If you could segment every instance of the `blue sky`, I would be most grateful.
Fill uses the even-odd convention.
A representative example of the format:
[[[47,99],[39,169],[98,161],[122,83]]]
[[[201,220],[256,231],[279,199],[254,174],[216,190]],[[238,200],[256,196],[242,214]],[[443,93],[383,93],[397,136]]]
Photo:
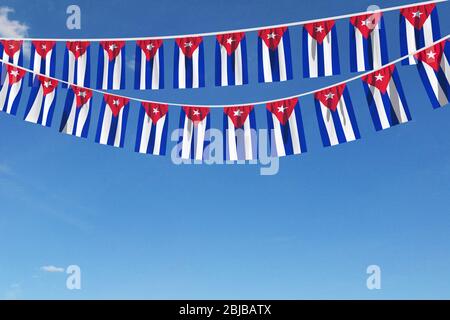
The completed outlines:
[[[302,98],[301,103],[309,154],[281,159],[279,173],[274,176],[261,176],[256,165],[213,166],[193,165],[174,166],[168,156],[160,158],[135,154],[133,150],[139,105],[132,105],[124,151],[93,143],[100,103],[99,96],[95,97],[88,141],[58,134],[65,92],[60,90],[52,129],[44,128],[21,121],[29,91],[24,92],[18,118],[0,113],[0,298],[115,299],[313,299],[450,298],[450,177],[449,108],[433,111],[415,67],[398,67],[413,119],[410,123],[379,133],[374,132],[361,83],[356,80],[349,87],[362,137],[360,141],[328,149],[322,148],[312,97]],[[303,2],[290,0],[164,1],[76,1],[82,11],[82,30],[66,30],[66,9],[73,1],[4,0],[1,5],[15,10],[6,20],[4,9],[0,21],[22,35],[26,24],[30,37],[119,37],[191,33],[275,24],[363,11],[370,5],[390,6],[413,3],[409,1],[321,1]],[[195,90],[171,90],[173,42],[166,43],[166,90],[140,93],[126,89],[125,94],[151,99],[203,104],[238,103],[283,97],[321,87],[350,77],[348,55],[348,20],[337,23],[340,50],[342,75],[326,79],[306,80],[301,77],[301,27],[291,29],[294,80],[284,84],[257,84],[256,33],[248,34],[249,85],[239,88],[214,88],[214,39],[206,39],[205,47],[207,88]],[[73,263],[82,269],[82,290],[66,290],[64,273],[42,271],[41,266],[65,268]],[[390,60],[399,58],[398,12],[386,14]],[[382,289],[371,291],[366,288],[366,267],[373,264],[380,265],[382,272]],[[448,34],[450,22],[443,18],[450,13],[448,3],[439,6],[442,35]],[[212,112],[212,127],[221,128],[221,110]],[[266,126],[265,112],[260,106],[256,116],[260,127]],[[59,45],[57,73],[61,75],[63,49]],[[171,128],[177,127],[178,113],[176,108],[171,115]],[[132,69],[127,69],[128,87],[132,86]],[[133,59],[133,46],[127,46],[128,59]],[[96,70],[96,47],[93,51],[93,75]]]

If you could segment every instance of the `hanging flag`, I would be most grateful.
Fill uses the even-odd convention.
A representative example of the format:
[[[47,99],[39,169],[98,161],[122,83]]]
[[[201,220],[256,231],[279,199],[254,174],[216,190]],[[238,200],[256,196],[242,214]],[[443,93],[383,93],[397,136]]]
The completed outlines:
[[[224,152],[225,160],[235,161],[242,160],[257,160],[257,142],[256,121],[254,109],[254,106],[240,106],[238,107],[224,107]]]
[[[75,85],[79,86],[88,87],[90,86],[90,42],[84,41],[67,41],[66,46],[64,59],[63,80]],[[69,86],[65,83],[62,83],[63,88],[67,88]]]
[[[303,55],[304,77],[307,78],[314,78],[326,76],[330,76],[340,74],[340,69],[338,49],[337,34],[334,20],[329,20],[313,23],[305,24],[303,30]]]
[[[100,114],[95,141],[100,144],[123,148],[129,109],[129,99],[108,94],[104,94],[104,97]]]
[[[99,48],[98,66],[97,85],[98,89],[108,90],[111,89],[116,90],[125,89],[125,41],[101,41]]]
[[[141,90],[151,89],[155,90],[164,88],[164,62],[163,41],[161,40],[154,39],[150,40],[138,40],[136,46],[135,71],[135,90]]]
[[[16,65],[23,66],[23,55],[22,50],[23,40],[0,40],[0,58],[5,62],[10,63]],[[2,71],[2,67],[3,63],[0,61],[0,71]]]
[[[32,41],[30,63],[30,69],[35,73],[30,73],[29,85],[32,86],[38,82],[34,81],[37,75],[36,74],[44,75],[50,77],[55,77],[56,59],[56,41]]]
[[[289,31],[287,27],[267,29],[258,31],[258,52],[259,82],[275,82],[291,80],[293,78],[292,69],[292,64]]]
[[[187,37],[185,38],[180,38],[176,39],[174,64],[174,88],[178,88],[182,89],[189,88],[197,88],[205,86],[204,72],[204,58],[203,37]]]
[[[6,76],[2,86],[0,90],[0,111],[2,111],[9,114],[16,115],[21,95],[23,84],[23,79],[27,71],[8,64],[5,67],[6,72]]]
[[[410,114],[402,87],[395,65],[391,65],[363,77],[362,78],[370,111],[374,125],[377,131],[383,130],[399,124],[405,123],[411,120]]]
[[[135,151],[143,154],[162,155],[166,155],[166,149],[168,130],[169,117],[167,104],[162,104],[142,102],[138,123],[138,126]]]
[[[420,52],[416,55],[416,58],[419,62],[417,66],[423,83],[434,108],[439,108],[448,104],[450,100],[450,46],[449,41],[442,41],[433,46],[426,49]]]
[[[331,88],[320,91],[315,93],[316,111],[318,120],[323,143],[324,147],[334,146],[343,143],[360,139],[360,133],[357,125],[351,100],[345,83]]]
[[[351,72],[359,72],[377,69],[388,63],[388,56],[386,34],[383,13],[381,12],[377,12],[375,13],[356,16],[350,18],[350,54]]]
[[[422,48],[430,46],[441,38],[440,31],[438,14],[436,4],[429,4],[409,7],[400,10],[400,35],[401,55],[404,56],[411,54]],[[408,57],[409,58],[402,61],[402,65],[412,65],[416,63],[413,55]]]
[[[209,143],[210,115],[210,109],[203,107],[182,107],[180,115],[180,124],[179,128],[183,131],[178,143],[181,148],[181,158],[184,159],[205,160],[204,152]]]
[[[72,85],[69,90],[68,90],[60,128],[60,132],[79,137],[87,138],[89,128],[92,96],[93,95],[92,90]]]
[[[269,128],[269,139],[271,154],[274,157],[281,157],[289,155],[299,154],[307,152],[306,142],[305,140],[303,123],[298,98],[289,99],[266,104]]]
[[[29,101],[26,110],[24,120],[30,122],[42,125],[43,126],[50,127],[52,122],[53,115],[56,99],[56,89],[58,84],[57,80],[38,75],[36,78],[36,84],[33,84],[33,88],[31,90]]]
[[[247,54],[245,33],[241,32],[239,33],[222,34],[216,36],[216,86],[230,86],[248,84]]]

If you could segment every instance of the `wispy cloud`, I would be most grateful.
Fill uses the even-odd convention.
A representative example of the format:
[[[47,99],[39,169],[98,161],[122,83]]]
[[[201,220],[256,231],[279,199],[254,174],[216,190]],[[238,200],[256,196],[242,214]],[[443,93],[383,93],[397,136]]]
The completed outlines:
[[[54,273],[61,273],[65,272],[65,269],[61,267],[57,267],[53,265],[49,265],[47,266],[42,266],[40,269],[45,272]]]
[[[26,24],[16,20],[12,20],[8,17],[10,13],[14,13],[14,9],[7,7],[0,7],[0,36],[5,37],[17,38],[26,37],[28,34],[29,27]]]

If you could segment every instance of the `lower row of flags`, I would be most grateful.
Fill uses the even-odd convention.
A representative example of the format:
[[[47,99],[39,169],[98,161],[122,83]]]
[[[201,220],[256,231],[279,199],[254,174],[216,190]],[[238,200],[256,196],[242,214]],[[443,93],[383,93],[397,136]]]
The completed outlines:
[[[374,126],[377,131],[410,121],[411,117],[405,94],[395,65],[391,65],[361,77]],[[327,147],[360,139],[360,134],[348,88],[344,83],[314,93],[317,117],[323,144]],[[304,153],[307,151],[300,105],[298,98],[294,98],[266,104],[269,133],[269,145],[272,156],[279,157]],[[223,120],[224,160],[257,160],[258,151],[255,110],[254,105],[224,107]],[[450,97],[450,42],[445,40],[421,51],[415,55],[419,72],[433,107],[438,108],[448,104]],[[139,116],[135,152],[157,155],[165,155],[168,136],[169,105],[142,101]],[[181,108],[179,127],[181,133],[178,144],[181,158],[186,159],[205,160],[205,151],[209,144],[210,108],[186,106]],[[104,93],[95,139],[97,143],[122,148],[124,144],[130,102],[128,98]],[[68,91],[60,127],[60,132],[84,138],[88,137],[93,92],[89,89],[72,85]],[[49,127],[51,126],[56,99],[58,80],[36,74],[23,120]],[[7,63],[6,67],[7,75],[0,90],[0,110],[16,116],[21,95],[26,70]]]

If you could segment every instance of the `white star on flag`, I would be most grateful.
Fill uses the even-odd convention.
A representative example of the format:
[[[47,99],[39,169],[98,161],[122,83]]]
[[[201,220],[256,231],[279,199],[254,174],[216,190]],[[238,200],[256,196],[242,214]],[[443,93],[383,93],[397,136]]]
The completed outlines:
[[[235,111],[234,112],[234,116],[236,117],[240,117],[241,116],[243,112],[239,109]]]
[[[319,26],[317,27],[316,28],[316,32],[322,33],[324,31],[324,27],[323,26]]]
[[[44,81],[44,87],[48,88],[52,86],[52,82],[50,81]]]
[[[109,45],[109,50],[112,51],[113,51],[118,48],[115,44],[111,44],[113,45]]]
[[[376,81],[383,81],[384,77],[383,74],[382,76],[380,72],[378,75],[375,75]]]
[[[9,47],[10,49],[14,49],[16,47],[12,44],[10,44]]]
[[[231,45],[235,40],[231,37],[226,40],[227,44]]]
[[[154,49],[154,45],[151,43],[147,45],[146,48],[148,51],[152,51]]]
[[[199,116],[200,114],[201,113],[197,110],[194,110],[193,113],[194,116]]]
[[[267,34],[267,39],[275,39],[277,35],[275,34],[277,33],[273,32],[269,34]]]
[[[84,91],[80,91],[78,94],[79,97],[81,97],[85,98],[86,96],[86,92]]]
[[[189,47],[190,49],[193,45],[193,44],[190,40],[188,43],[187,41],[184,45],[185,48]]]
[[[48,47],[44,44],[41,46],[42,50],[46,50],[47,48]]]
[[[325,96],[326,100],[332,100],[334,98],[335,94],[330,92],[331,93],[326,94]]]
[[[281,107],[278,107],[278,112],[280,113],[284,113],[287,108],[288,107],[283,106],[279,106]]]
[[[437,53],[433,51],[429,51],[427,54],[427,58],[430,60],[434,60]]]
[[[153,113],[155,114],[159,113],[159,110],[157,108],[153,108]]]
[[[415,12],[413,12],[413,18],[420,18],[423,13],[419,11]]]
[[[17,70],[13,70],[9,73],[13,76],[16,77],[18,77],[19,73]]]
[[[119,100],[113,100],[113,105],[119,105]]]

